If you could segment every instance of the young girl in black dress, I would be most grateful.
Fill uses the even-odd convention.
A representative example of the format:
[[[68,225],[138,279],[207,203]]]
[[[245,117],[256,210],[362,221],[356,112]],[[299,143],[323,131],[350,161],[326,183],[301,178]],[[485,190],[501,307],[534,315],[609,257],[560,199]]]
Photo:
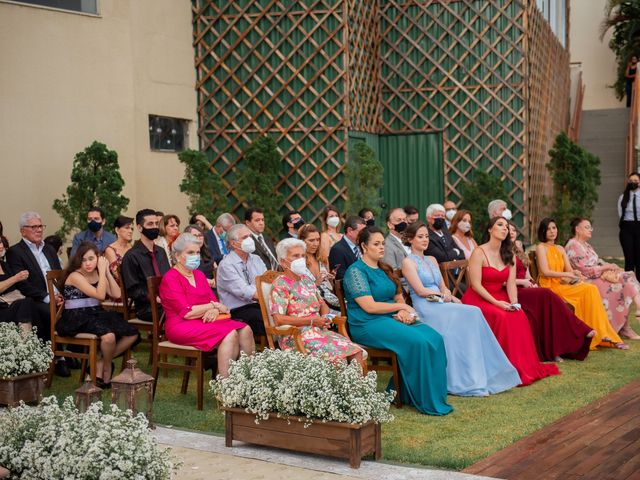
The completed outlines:
[[[126,322],[119,313],[104,310],[100,304],[106,297],[119,298],[121,294],[120,289],[109,268],[108,259],[100,256],[95,245],[85,241],[78,248],[67,269],[63,292],[65,307],[63,314],[56,326],[57,333],[64,336],[74,336],[80,333],[89,333],[97,335],[100,339],[100,349],[102,356],[97,365],[97,385],[102,388],[110,388],[112,373],[112,359],[129,349],[138,338],[138,331]]]

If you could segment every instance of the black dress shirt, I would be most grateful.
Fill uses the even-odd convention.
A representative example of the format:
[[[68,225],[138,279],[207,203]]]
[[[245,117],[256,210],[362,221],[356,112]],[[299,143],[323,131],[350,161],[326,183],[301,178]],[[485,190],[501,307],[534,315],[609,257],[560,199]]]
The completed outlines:
[[[147,278],[158,275],[163,276],[170,268],[170,266],[164,249],[154,244],[153,253],[155,256],[158,272],[157,273],[152,262],[152,254],[143,243],[139,241],[124,255],[121,270],[124,283],[128,297],[134,300],[136,311],[139,318],[146,319],[147,315],[150,311],[150,306],[148,298],[147,282]]]

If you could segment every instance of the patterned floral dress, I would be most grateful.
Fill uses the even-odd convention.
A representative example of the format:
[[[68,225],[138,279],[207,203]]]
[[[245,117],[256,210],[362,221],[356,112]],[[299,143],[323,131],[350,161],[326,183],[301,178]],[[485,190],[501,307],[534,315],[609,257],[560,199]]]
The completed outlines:
[[[610,322],[616,333],[624,326],[634,297],[640,294],[640,286],[633,271],[621,272],[619,276],[619,281],[615,283],[600,278],[603,270],[599,264],[600,260],[596,252],[590,244],[571,239],[567,244],[565,249],[573,267],[587,277],[589,282],[595,285],[599,291]]]
[[[303,276],[297,281],[290,278],[285,275],[281,275],[274,281],[271,296],[271,313],[275,314],[307,318],[319,315],[322,302],[317,291],[315,284],[310,278]],[[301,338],[305,348],[309,350],[312,355],[332,360],[344,359],[362,351],[362,349],[340,334],[331,331],[317,326],[306,326],[301,328]],[[280,337],[279,343],[281,349],[286,350],[296,349],[293,336]]]

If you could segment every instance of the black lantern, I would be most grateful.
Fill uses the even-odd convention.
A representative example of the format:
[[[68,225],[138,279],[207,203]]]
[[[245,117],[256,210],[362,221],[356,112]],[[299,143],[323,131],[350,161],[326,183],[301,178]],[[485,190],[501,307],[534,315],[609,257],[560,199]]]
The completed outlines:
[[[85,379],[85,383],[82,386],[75,390],[75,404],[80,412],[86,412],[91,404],[95,402],[102,401],[102,394],[103,390],[92,383],[91,378],[88,374]]]
[[[149,422],[149,426],[153,428],[152,421],[153,386],[154,378],[137,368],[137,362],[134,358],[127,361],[127,368],[122,372],[111,380],[112,390],[112,403],[116,405],[122,410],[130,409],[135,417],[138,413],[143,413]]]

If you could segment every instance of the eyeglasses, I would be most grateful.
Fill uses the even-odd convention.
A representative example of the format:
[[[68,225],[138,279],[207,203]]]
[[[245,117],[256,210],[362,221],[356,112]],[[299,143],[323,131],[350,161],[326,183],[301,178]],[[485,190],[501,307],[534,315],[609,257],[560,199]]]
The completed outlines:
[[[33,231],[40,230],[44,230],[46,227],[46,225],[28,225],[21,227],[24,228],[30,229]]]

